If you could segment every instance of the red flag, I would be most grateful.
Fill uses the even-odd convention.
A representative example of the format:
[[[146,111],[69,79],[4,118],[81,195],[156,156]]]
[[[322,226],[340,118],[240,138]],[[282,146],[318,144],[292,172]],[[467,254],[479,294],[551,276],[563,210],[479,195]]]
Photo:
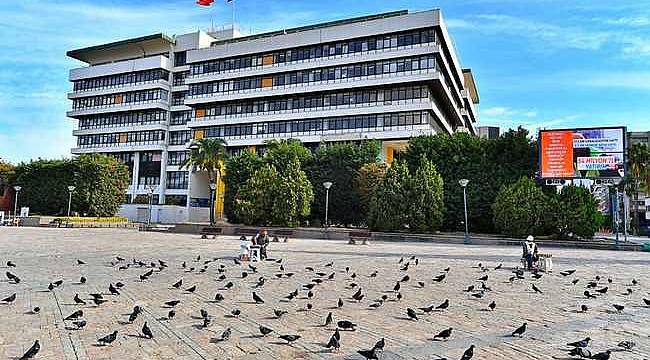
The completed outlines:
[[[215,1],[213,0],[197,0],[196,3],[197,4],[201,6],[209,6]]]

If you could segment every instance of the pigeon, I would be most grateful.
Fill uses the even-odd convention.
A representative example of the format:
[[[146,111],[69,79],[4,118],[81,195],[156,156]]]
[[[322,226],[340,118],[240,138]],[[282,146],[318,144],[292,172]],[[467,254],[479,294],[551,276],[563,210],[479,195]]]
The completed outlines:
[[[494,270],[498,270],[502,268],[503,264],[501,263],[499,263],[494,269]]]
[[[418,309],[424,312],[425,313],[429,313],[433,311],[435,307],[434,305],[430,305],[426,307],[419,307]]]
[[[173,309],[169,311],[167,315],[167,319],[170,320],[176,315],[176,313]]]
[[[410,280],[410,276],[409,275],[405,275],[399,282],[408,282]]]
[[[606,350],[605,352],[601,352],[593,355],[592,354],[591,359],[598,360],[606,360],[610,359],[611,354],[611,350]]]
[[[49,291],[54,291],[52,290],[56,287],[51,283],[49,283],[48,288]]]
[[[479,299],[483,298],[485,296],[485,292],[481,290],[480,292],[474,293],[470,295],[473,297]]]
[[[238,260],[240,259],[234,258],[233,257],[233,262],[237,265],[241,265],[241,261]]]
[[[449,306],[449,299],[446,299],[444,302],[437,306],[436,305],[436,309],[443,310],[448,308]]]
[[[585,297],[590,298],[596,298],[596,296],[592,294],[587,290],[585,290],[583,294],[584,294]]]
[[[244,271],[241,273],[241,278],[243,279],[247,277],[248,275],[248,273]]]
[[[639,282],[635,279],[633,279],[631,283],[632,283],[632,285],[636,286],[638,283]]]
[[[487,274],[483,276],[478,279],[480,281],[486,281],[488,280],[488,276]]]
[[[377,360],[378,358],[377,352],[376,349],[372,348],[374,349],[364,350],[359,350],[356,352],[365,358],[365,359],[370,360]]]
[[[265,301],[254,292],[252,294],[253,301],[257,304],[263,304],[264,302]]]
[[[77,328],[78,329],[80,329],[86,326],[87,323],[86,320],[76,320],[72,322]]]
[[[616,309],[619,313],[623,311],[625,307],[624,305],[616,304],[611,305]]]
[[[577,279],[572,280],[572,285],[576,285],[579,281],[579,279],[575,278]]]
[[[153,339],[153,335],[150,328],[148,326],[147,322],[145,322],[141,330],[145,338],[149,339]]]
[[[36,314],[40,312],[40,307],[37,306],[33,308],[32,311],[33,314]]]
[[[569,343],[567,343],[567,346],[584,348],[588,346],[591,339],[590,337],[586,337],[585,339]]]
[[[495,301],[492,301],[488,306],[488,308],[492,311],[496,308],[496,304]]]
[[[113,295],[120,295],[120,293],[111,282],[109,285],[109,292]]]
[[[262,325],[260,325],[259,328],[259,330],[263,337],[269,334],[274,331],[273,329],[266,327]]]
[[[314,295],[313,291],[309,291],[307,294],[307,298],[311,299]]]
[[[136,305],[133,309],[132,313],[129,316],[129,320],[128,318],[129,323],[133,323],[137,318],[138,316],[142,311],[142,309],[138,306]]]
[[[343,302],[341,298],[339,298],[337,303],[337,307],[340,308],[343,306]]]
[[[208,312],[204,309],[200,309],[200,313],[202,318],[204,318],[204,319],[209,317],[209,316]]]
[[[329,312],[328,315],[327,315],[323,326],[327,326],[331,325],[333,318],[332,312]]]
[[[583,304],[582,303],[580,312],[585,313],[588,311],[588,306]]]
[[[617,346],[629,351],[636,346],[636,343],[632,341],[626,340],[618,343]]]
[[[217,279],[217,281],[222,281],[226,279],[226,275],[224,274],[220,275]]]
[[[65,318],[63,319],[66,320],[75,320],[82,317],[83,315],[83,310],[77,310]]]
[[[16,267],[16,265],[11,261],[7,261],[6,264],[7,267]]]
[[[468,349],[466,349],[462,356],[460,360],[471,360],[474,355],[474,351],[475,345],[471,345]]]
[[[383,351],[385,346],[385,340],[386,339],[382,338],[378,341],[377,341],[373,347],[373,349],[377,350],[378,351]]]
[[[475,286],[474,285],[470,285],[463,291],[466,292],[472,292],[474,290]]]
[[[178,289],[182,286],[183,282],[183,280],[181,279],[179,280],[171,286],[173,287],[177,289]]]
[[[535,284],[532,284],[532,290],[536,293],[541,293],[539,294],[543,293]]]
[[[600,289],[596,289],[595,291],[601,294],[606,294],[608,290],[608,287],[604,287]]]
[[[345,330],[355,331],[356,329],[356,324],[353,323],[347,320],[340,320],[342,321],[338,321],[337,324],[338,328]]]
[[[289,300],[291,300],[295,298],[298,294],[298,290],[296,288],[296,290],[292,292],[288,295],[285,298]]]
[[[379,308],[382,304],[383,306],[383,300],[380,299],[376,301],[375,302],[370,304],[369,307],[375,309]]]
[[[417,282],[421,289],[422,288],[425,286],[425,283],[421,281],[419,281]]]
[[[514,337],[515,336],[523,337],[523,335],[525,332],[527,327],[527,323],[525,322],[519,327],[513,331],[511,335]]]
[[[373,278],[377,276],[378,272],[376,270],[372,272],[369,276],[369,277]]]
[[[359,302],[363,299],[364,295],[361,288],[360,287],[356,293],[352,295],[352,298],[358,302]]]
[[[312,272],[314,271],[314,268],[309,266],[308,266],[304,268],[306,269],[305,270]]]
[[[295,341],[299,339],[300,339],[301,335],[287,334],[285,335],[280,335],[279,338],[285,340],[290,345]]]
[[[544,274],[538,273],[533,273],[532,276],[534,279],[540,279],[543,275]]]
[[[273,311],[277,319],[281,318],[284,315],[288,313],[288,311],[279,309],[274,309]]]
[[[54,281],[53,284],[54,286],[58,287],[62,285],[63,281],[64,280],[56,280],[58,281]]]
[[[103,297],[104,296],[100,293],[90,293],[89,296],[91,296],[93,298],[98,299],[102,299]]]
[[[85,262],[79,259],[76,260],[78,265],[82,265],[86,264]]]
[[[98,306],[106,302],[108,302],[109,301],[101,298],[93,298],[92,300],[95,305]]]
[[[643,300],[646,306],[650,306],[650,299],[643,298]]]
[[[225,299],[224,296],[220,293],[216,293],[215,296],[215,302],[220,302],[224,300]]]
[[[441,331],[436,335],[433,338],[434,340],[441,339],[446,341],[451,335],[453,328],[450,327]]]
[[[417,322],[418,318],[416,312],[411,308],[407,308],[407,316],[412,320],[416,320]]]
[[[339,339],[334,335],[332,335],[329,340],[327,344],[326,343],[326,348],[331,349],[335,350],[333,351],[338,351],[340,348],[340,339]]]
[[[591,358],[591,351],[586,348],[577,347],[572,349],[571,349],[568,354],[571,356],[577,356],[583,358]]]
[[[396,300],[399,301],[403,298],[402,293],[400,292],[398,292],[396,296]]]
[[[432,279],[435,282],[441,282],[446,278],[446,274],[442,274],[437,276]]]
[[[10,295],[3,299],[2,298],[2,302],[4,302],[10,304],[16,300],[16,293],[14,293]]]
[[[85,284],[87,281],[86,277],[82,276],[81,275],[79,282],[81,284]]]
[[[33,358],[40,350],[40,344],[38,339],[34,343],[18,360],[25,360]]]
[[[325,267],[332,267],[333,266],[333,262],[330,262],[326,264],[325,263]]]
[[[229,289],[233,287],[234,286],[233,282],[228,282],[225,286],[224,284],[224,289]]]
[[[219,341],[225,341],[229,339],[232,333],[232,331],[230,327],[229,327],[225,329],[220,336]]]
[[[80,298],[78,294],[75,294],[74,298],[73,299],[76,304],[80,304],[84,305],[87,303],[82,299]]]
[[[166,302],[164,304],[170,307],[174,307],[180,303],[182,301],[180,300],[174,300]]]
[[[110,344],[116,340],[118,331],[115,331],[110,334],[98,339],[98,343],[102,345],[105,345]]]
[[[563,276],[567,276],[571,275],[577,271],[574,269],[570,270],[568,270],[560,272],[561,275]]]
[[[235,309],[231,311],[231,315],[235,317],[237,317],[241,314],[241,310],[239,309]]]
[[[194,293],[197,287],[198,286],[194,285],[189,288],[185,289],[185,291],[190,293]]]

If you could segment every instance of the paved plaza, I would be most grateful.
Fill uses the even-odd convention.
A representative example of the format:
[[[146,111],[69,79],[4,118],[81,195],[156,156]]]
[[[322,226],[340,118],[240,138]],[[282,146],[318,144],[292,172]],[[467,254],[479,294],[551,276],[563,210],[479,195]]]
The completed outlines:
[[[611,359],[650,359],[650,309],[642,300],[650,297],[650,253],[565,249],[540,249],[553,255],[555,271],[534,280],[529,273],[510,283],[513,267],[518,266],[521,248],[410,243],[376,243],[353,246],[340,241],[290,239],[289,243],[271,243],[269,256],[283,261],[255,263],[256,274],[246,264],[236,265],[231,258],[239,253],[239,242],[234,236],[202,241],[197,235],[146,233],[130,230],[98,229],[0,228],[1,298],[17,293],[15,302],[0,305],[0,359],[18,359],[38,338],[42,347],[35,359],[184,359],[362,359],[356,350],[371,348],[381,338],[386,339],[382,359],[458,359],[471,344],[476,345],[474,359],[569,359],[566,343],[590,337],[592,353],[613,349]],[[333,352],[325,347],[339,320],[348,320],[358,325],[356,331],[341,331],[341,351]],[[596,289],[608,288],[607,293],[588,300],[583,294],[586,284],[600,276]],[[62,319],[80,308],[87,325],[81,329]],[[487,275],[485,297],[471,296],[479,291],[464,292],[471,285],[481,289],[480,277]],[[450,307],[426,314],[417,308],[440,304],[449,299]],[[117,340],[108,346],[99,346],[96,340],[117,330]],[[448,341],[433,341],[434,335],[450,326],[454,329]],[[285,333],[302,336],[290,346],[277,337]],[[529,327],[521,339],[509,335],[525,321]],[[91,303],[90,293],[102,293],[107,302],[98,306]],[[170,308],[163,303],[178,299],[175,318],[167,319]],[[630,340],[637,344],[630,352],[617,348],[618,342]],[[135,304],[144,309],[132,324],[127,320]],[[109,295],[109,284],[124,283],[119,295]],[[140,335],[145,320],[153,333],[153,340]],[[313,297],[301,286],[323,278],[312,290]],[[211,322],[204,328],[200,309],[207,310]],[[270,335],[260,336],[259,324],[275,330]],[[419,320],[408,319],[406,308],[415,308]],[[376,309],[368,306],[386,294],[387,300]],[[364,297],[359,303],[350,297],[361,287]],[[229,339],[221,341],[220,336],[227,327],[233,331]],[[6,270],[18,276],[21,282],[7,281]],[[256,305],[251,296],[253,290],[266,302]],[[295,289],[300,289],[298,297],[290,301],[284,298]],[[89,305],[76,305],[73,299],[76,293]],[[333,324],[323,327],[328,312],[333,313]],[[50,291],[47,285],[61,279],[64,283]],[[392,289],[406,274],[411,279],[400,283],[399,292]],[[573,275],[561,276],[560,270],[576,269]],[[139,277],[152,269],[153,274],[142,282]],[[289,311],[278,319],[273,309]],[[448,274],[440,283],[431,279],[442,274]],[[615,311],[613,304],[626,305],[622,312]],[[234,318],[230,311],[238,308],[242,314]],[[492,312],[486,309],[493,300],[497,306]],[[214,301],[216,293],[223,295],[224,301]],[[182,278],[180,290],[171,286]],[[133,265],[133,259],[144,262],[145,266]],[[161,269],[157,260],[163,260],[168,266]],[[582,304],[589,306],[587,312],[579,312]],[[82,275],[88,279],[85,284],[78,283]],[[258,287],[259,277],[263,276],[266,282]],[[196,285],[194,294],[184,290]],[[542,293],[532,291],[532,282]],[[38,306],[41,310],[35,314],[31,310]],[[16,267],[4,266],[10,260]],[[232,281],[231,289],[223,288]],[[408,269],[400,270],[409,261]]]

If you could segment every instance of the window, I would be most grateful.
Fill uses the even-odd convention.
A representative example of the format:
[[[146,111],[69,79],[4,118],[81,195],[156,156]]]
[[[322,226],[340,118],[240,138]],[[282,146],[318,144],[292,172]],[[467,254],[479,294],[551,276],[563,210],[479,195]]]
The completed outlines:
[[[188,171],[168,171],[167,174],[166,187],[169,189],[188,189]]]
[[[170,151],[169,153],[168,151],[167,165],[178,166],[182,165],[186,160],[188,157],[189,153],[186,151]]]
[[[174,66],[181,66],[186,65],[186,52],[184,51],[182,52],[175,52],[174,55]]]

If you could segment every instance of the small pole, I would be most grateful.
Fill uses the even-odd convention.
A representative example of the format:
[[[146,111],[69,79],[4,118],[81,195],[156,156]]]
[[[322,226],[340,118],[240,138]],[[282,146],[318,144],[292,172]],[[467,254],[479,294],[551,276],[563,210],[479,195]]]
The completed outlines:
[[[328,227],[328,220],[329,200],[329,190],[333,183],[329,181],[325,182],[323,184],[326,190],[326,199],[325,226]]]
[[[465,233],[464,240],[465,244],[469,244],[470,242],[469,236],[468,221],[467,201],[466,191],[466,187],[463,187],[464,205],[465,225]]]

